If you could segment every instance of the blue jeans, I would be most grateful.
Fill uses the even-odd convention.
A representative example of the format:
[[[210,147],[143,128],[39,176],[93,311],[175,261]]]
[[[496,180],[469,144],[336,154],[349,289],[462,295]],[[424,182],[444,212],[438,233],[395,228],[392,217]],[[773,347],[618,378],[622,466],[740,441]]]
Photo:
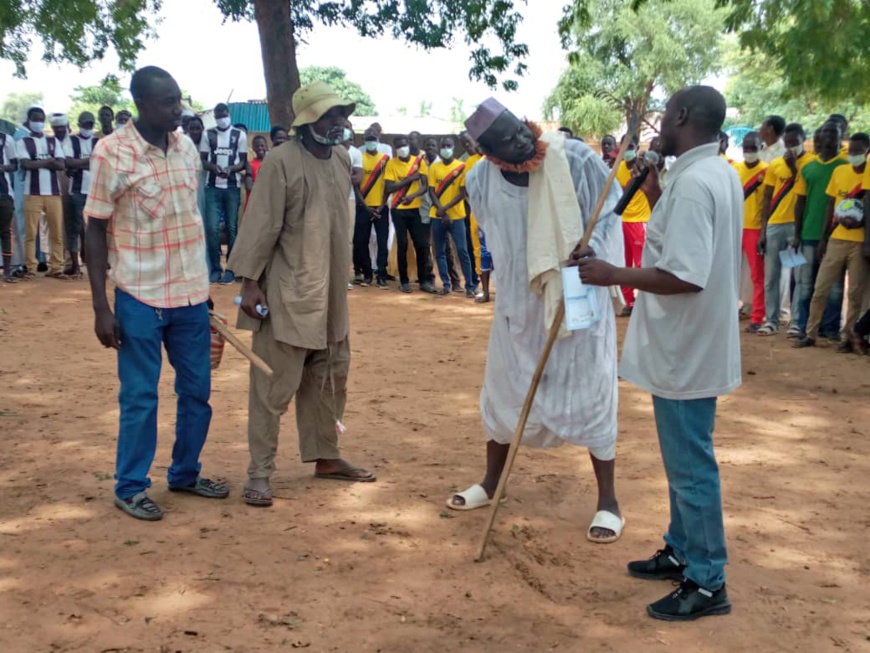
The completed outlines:
[[[238,213],[240,205],[240,188],[221,189],[208,186],[205,191],[205,204],[206,212],[204,217],[205,225],[207,251],[211,273],[222,272],[221,261],[220,228],[221,215],[225,215],[227,240],[227,259],[229,259],[237,235],[238,223]]]
[[[450,234],[459,258],[465,281],[465,287],[467,291],[474,291],[471,262],[466,243],[466,230],[464,220],[451,220],[449,224],[445,224],[440,218],[432,219],[432,226],[437,263],[441,279],[445,288],[450,288],[450,280],[446,252],[446,242],[447,234]]]
[[[653,403],[658,436],[669,487],[671,520],[664,542],[673,548],[676,558],[686,566],[684,576],[711,592],[719,589],[725,582],[724,568],[727,561],[720,488],[719,472],[714,452],[713,435],[717,401],[716,397],[693,400],[671,400],[653,396]]]
[[[786,224],[768,224],[766,232],[766,247],[764,257],[765,279],[765,302],[766,322],[773,324],[778,330],[780,323],[781,292],[780,287],[782,273],[782,266],[779,253],[789,247],[795,232],[794,222]]]
[[[809,316],[810,304],[815,286],[815,282],[821,262],[818,256],[819,241],[801,241],[801,251],[808,262],[794,269],[795,286],[792,307],[792,323],[800,329],[801,333],[805,333]],[[838,336],[840,332],[842,311],[844,295],[844,274],[834,286],[828,298],[822,321],[821,334],[828,336]]]
[[[156,451],[157,436],[158,385],[162,360],[161,345],[165,346],[170,363],[176,371],[175,391],[177,396],[176,438],[172,453],[172,464],[167,472],[169,485],[187,485],[196,481],[200,470],[199,456],[206,440],[212,412],[209,403],[211,374],[209,318],[207,304],[157,310],[139,301],[127,293],[115,289],[115,313],[120,333],[121,345],[118,354],[120,425],[117,449],[115,494],[122,499],[127,499],[150,487],[149,471]]]

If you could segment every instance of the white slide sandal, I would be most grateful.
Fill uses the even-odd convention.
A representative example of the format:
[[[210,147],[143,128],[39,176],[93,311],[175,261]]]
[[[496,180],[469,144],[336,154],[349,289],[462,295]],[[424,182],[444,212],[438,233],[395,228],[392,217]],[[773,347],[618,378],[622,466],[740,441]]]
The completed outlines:
[[[610,511],[601,510],[596,513],[591,523],[587,532],[587,539],[591,542],[599,544],[607,544],[617,541],[621,536],[625,523],[625,519],[616,515]],[[591,531],[595,528],[601,528],[610,530],[616,533],[612,536],[606,537],[594,537]]]
[[[492,501],[487,495],[483,487],[479,484],[475,484],[462,492],[452,494],[446,501],[446,506],[452,510],[463,511],[468,511],[473,510],[491,505]],[[455,497],[461,497],[464,501],[464,505],[457,505],[452,502]],[[503,496],[501,503],[503,504],[508,498]]]

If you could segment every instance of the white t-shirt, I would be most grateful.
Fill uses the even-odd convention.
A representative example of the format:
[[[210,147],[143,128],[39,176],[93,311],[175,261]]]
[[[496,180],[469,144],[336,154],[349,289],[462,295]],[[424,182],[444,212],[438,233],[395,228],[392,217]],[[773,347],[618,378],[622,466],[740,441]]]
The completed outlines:
[[[363,169],[363,158],[362,151],[354,146],[352,145],[347,149],[350,156],[351,164],[351,169],[358,168]],[[356,197],[353,187],[352,186],[349,198],[350,201],[354,201]]]
[[[775,159],[784,156],[786,148],[782,139],[780,139],[771,146],[763,145],[759,153],[759,158],[764,162],[769,164]]]
[[[32,160],[28,146],[28,142],[32,142],[35,148],[36,160],[42,160],[54,158],[63,159],[65,156],[61,142],[57,139],[43,135],[37,136],[31,134],[22,138],[16,145],[16,155],[20,162]],[[57,177],[58,171],[39,168],[38,170],[25,170],[23,186],[25,195],[42,196],[61,195]],[[49,137],[53,143],[54,150],[52,155],[49,146]]]
[[[67,158],[90,158],[95,140],[94,137],[85,138],[78,134],[68,137],[64,143],[64,153]],[[89,168],[87,168],[77,171],[68,170],[67,173],[71,180],[71,187],[70,192],[88,195],[91,187],[91,174]],[[72,140],[76,140],[79,143],[80,151],[77,157]],[[81,174],[74,174],[76,172]]]
[[[656,396],[667,399],[686,400],[716,397],[731,392],[741,384],[741,368],[738,311],[744,194],[736,172],[718,153],[718,143],[693,148],[679,157],[669,171],[669,181],[649,220],[642,259],[642,268],[656,267],[704,290],[668,296],[641,292],[634,307],[623,347],[619,376]]]
[[[227,167],[238,165],[241,155],[247,155],[248,149],[246,132],[235,128],[230,128],[224,131],[213,129],[208,130],[203,134],[200,144],[200,152],[209,155],[209,161],[221,167]],[[220,177],[209,171],[208,178],[208,186],[222,189],[231,188],[241,188],[241,173],[232,173],[227,177]],[[216,146],[213,152],[210,143],[212,133],[216,135]]]

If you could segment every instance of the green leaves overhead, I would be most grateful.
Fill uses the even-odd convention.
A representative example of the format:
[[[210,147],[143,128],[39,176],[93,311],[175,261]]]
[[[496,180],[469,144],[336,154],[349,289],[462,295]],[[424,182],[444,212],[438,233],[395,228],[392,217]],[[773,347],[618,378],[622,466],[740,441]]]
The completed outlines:
[[[312,66],[300,70],[301,85],[307,85],[315,81],[323,81],[329,84],[341,98],[356,103],[356,115],[363,116],[373,116],[378,114],[373,101],[360,85],[348,79],[345,71],[336,67],[320,67]]]

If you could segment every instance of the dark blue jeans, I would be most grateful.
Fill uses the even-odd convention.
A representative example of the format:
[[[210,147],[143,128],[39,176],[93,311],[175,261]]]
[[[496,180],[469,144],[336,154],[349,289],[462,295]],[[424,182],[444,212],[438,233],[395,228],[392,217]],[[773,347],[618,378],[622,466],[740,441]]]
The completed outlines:
[[[206,440],[212,412],[209,403],[211,374],[209,317],[206,303],[178,308],[156,309],[139,301],[127,293],[115,289],[115,314],[119,326],[121,343],[118,355],[120,422],[117,453],[115,494],[122,499],[127,499],[150,487],[149,471],[155,455],[157,439],[158,384],[162,360],[161,346],[165,346],[169,361],[176,373],[175,390],[177,397],[176,437],[167,479],[170,485],[187,485],[196,481],[200,470],[199,456]]]
[[[439,218],[432,218],[432,226],[437,264],[442,282],[445,288],[450,288],[450,280],[445,247],[448,233],[456,248],[465,281],[465,287],[467,291],[473,291],[475,287],[472,276],[471,260],[468,252],[466,240],[466,232],[464,220],[452,220],[447,224]]]
[[[727,559],[722,510],[719,472],[714,452],[713,439],[717,399],[673,400],[653,396],[654,411],[660,446],[669,487],[671,521],[664,539],[673,549],[677,559],[687,566],[683,575],[703,588],[714,591],[720,588],[725,581],[724,569]]]
[[[209,264],[211,273],[222,272],[221,261],[220,228],[221,215],[225,215],[227,240],[227,260],[230,255],[236,238],[238,226],[238,213],[240,205],[240,188],[221,189],[207,186],[205,194],[206,213],[204,217],[205,222],[206,242]]]

